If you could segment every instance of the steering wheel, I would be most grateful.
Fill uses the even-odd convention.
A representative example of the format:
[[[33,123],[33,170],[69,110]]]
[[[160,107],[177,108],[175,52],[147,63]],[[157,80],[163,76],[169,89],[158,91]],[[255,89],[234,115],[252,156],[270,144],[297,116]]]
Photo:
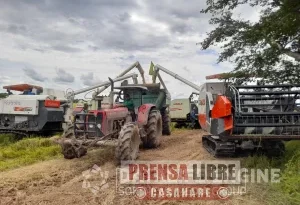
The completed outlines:
[[[118,98],[122,100],[124,100],[124,94],[124,90],[121,90],[118,95]],[[122,95],[123,97],[121,97]]]

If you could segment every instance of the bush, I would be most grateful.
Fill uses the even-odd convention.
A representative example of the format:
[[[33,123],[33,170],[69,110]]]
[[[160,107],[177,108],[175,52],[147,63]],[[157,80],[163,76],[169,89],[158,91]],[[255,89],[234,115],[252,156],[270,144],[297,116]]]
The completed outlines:
[[[283,192],[292,204],[300,204],[300,142],[298,141],[291,141],[286,144],[287,154],[286,152],[286,157],[287,163],[285,164],[285,168],[283,173],[282,174],[281,181],[279,185],[278,186],[279,190]]]
[[[281,169],[281,176],[280,183],[276,184],[269,184],[269,190],[273,193],[269,193],[269,198],[264,199],[269,202],[275,202],[278,204],[300,204],[300,141],[290,141],[285,144],[286,151],[284,156],[280,158],[268,158],[265,156],[255,156],[246,158],[242,160],[242,167],[251,168],[263,169],[272,168],[277,168]]]

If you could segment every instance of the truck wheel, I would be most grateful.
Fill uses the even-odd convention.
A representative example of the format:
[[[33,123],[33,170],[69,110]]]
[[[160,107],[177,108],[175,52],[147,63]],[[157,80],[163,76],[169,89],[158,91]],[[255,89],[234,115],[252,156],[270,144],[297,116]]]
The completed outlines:
[[[138,126],[133,123],[126,123],[122,128],[119,134],[118,140],[116,148],[116,156],[117,162],[119,165],[122,160],[134,160],[137,158],[139,149],[140,141],[139,131]]]
[[[146,131],[147,135],[146,139],[144,139],[143,143],[144,147],[149,148],[155,148],[159,146],[160,144],[160,139],[162,135],[162,118],[160,112],[157,110],[151,110],[149,114],[148,121],[146,127]]]
[[[171,121],[170,118],[169,113],[168,111],[164,111],[162,117],[163,124],[162,133],[164,135],[171,135],[170,122]]]

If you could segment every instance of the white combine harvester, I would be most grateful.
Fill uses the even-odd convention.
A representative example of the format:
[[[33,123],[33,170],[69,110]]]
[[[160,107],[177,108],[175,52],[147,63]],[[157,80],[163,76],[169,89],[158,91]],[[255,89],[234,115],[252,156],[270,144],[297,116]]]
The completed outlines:
[[[60,105],[66,102],[65,93],[62,91],[51,89],[43,88],[38,86],[26,84],[19,84],[17,85],[4,86],[3,88],[7,90],[10,95],[6,98],[0,100],[0,133],[10,133],[19,135],[40,134],[47,135],[57,131],[62,131],[62,123],[64,119],[64,109]],[[23,93],[13,95],[10,91],[18,91]]]
[[[189,98],[185,98],[175,99],[171,101],[170,109],[170,113],[171,121],[172,122],[176,123],[175,127],[179,128],[181,127],[185,127],[189,124],[191,124],[192,120],[190,114],[193,108],[194,110],[195,108],[195,113],[198,114],[198,98],[197,98],[199,94],[195,92],[193,92],[190,96]],[[196,123],[194,126],[200,127],[196,119],[197,126]],[[194,95],[195,97],[196,95],[196,101],[195,99]]]

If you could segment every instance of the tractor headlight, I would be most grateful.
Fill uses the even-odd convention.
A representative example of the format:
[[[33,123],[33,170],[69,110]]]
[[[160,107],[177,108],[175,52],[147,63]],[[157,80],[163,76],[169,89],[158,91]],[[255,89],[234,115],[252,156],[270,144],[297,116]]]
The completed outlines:
[[[97,126],[101,131],[101,124],[97,124]]]
[[[94,128],[94,125],[89,125],[89,128]]]

